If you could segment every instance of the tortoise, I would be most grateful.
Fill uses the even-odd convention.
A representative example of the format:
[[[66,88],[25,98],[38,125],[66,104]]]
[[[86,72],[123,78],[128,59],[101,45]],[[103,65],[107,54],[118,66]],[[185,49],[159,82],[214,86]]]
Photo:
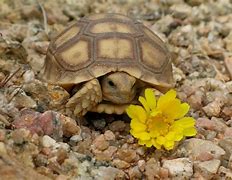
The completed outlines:
[[[47,51],[43,74],[43,78],[50,83],[62,86],[72,94],[65,106],[73,111],[76,116],[83,116],[86,112],[91,111],[110,114],[123,114],[126,107],[132,103],[136,103],[139,95],[148,87],[156,89],[163,92],[173,87],[173,80],[171,60],[170,54],[164,42],[154,33],[141,23],[124,15],[118,14],[95,14],[81,19],[77,22],[73,24],[51,41]]]

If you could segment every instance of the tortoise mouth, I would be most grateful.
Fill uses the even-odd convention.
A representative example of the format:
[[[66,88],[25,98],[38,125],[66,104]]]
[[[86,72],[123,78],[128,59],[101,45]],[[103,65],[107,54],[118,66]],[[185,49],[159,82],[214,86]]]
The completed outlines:
[[[114,96],[105,94],[103,97],[103,101],[101,101],[107,104],[115,104],[119,105],[128,104],[135,104],[132,102],[136,102],[138,98],[137,94],[130,96],[129,97],[127,93],[127,95],[125,94],[126,95],[121,94],[121,96],[118,96],[114,95]]]
[[[93,112],[102,113],[111,114],[115,114],[120,115],[124,113],[126,109],[129,105],[130,104],[121,104],[123,105],[114,104],[106,102],[107,103],[103,102],[97,105],[92,109],[89,111]]]

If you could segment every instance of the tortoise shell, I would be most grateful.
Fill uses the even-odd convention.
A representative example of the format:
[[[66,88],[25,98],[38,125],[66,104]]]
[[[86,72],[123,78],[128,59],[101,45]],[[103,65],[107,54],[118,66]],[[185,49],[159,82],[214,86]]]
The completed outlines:
[[[104,75],[111,72],[122,71],[141,80],[154,86],[158,86],[166,88],[172,87],[173,83],[171,60],[170,54],[167,49],[163,41],[155,34],[141,23],[137,21],[120,14],[97,14],[85,17],[69,27],[60,34],[53,40],[51,42],[48,49],[43,74],[45,80],[54,84],[64,85],[62,86],[81,83]]]

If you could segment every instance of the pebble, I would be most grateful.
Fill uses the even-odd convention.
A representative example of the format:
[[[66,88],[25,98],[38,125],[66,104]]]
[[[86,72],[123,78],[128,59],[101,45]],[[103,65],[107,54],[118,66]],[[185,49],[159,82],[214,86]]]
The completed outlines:
[[[33,71],[32,70],[28,70],[24,72],[26,73],[23,74],[23,78],[25,83],[29,83],[33,81],[35,79],[35,75]]]
[[[208,104],[202,108],[205,113],[206,113],[208,117],[211,117],[216,116],[214,117],[219,117],[221,110],[221,109],[223,105],[223,103],[219,102],[221,101],[215,100],[214,101]]]
[[[161,167],[159,173],[160,179],[168,179],[169,173],[168,169]]]
[[[102,118],[103,119],[98,119],[93,121],[93,123],[94,127],[98,130],[103,130],[105,128],[106,124],[106,120]]]
[[[113,132],[109,130],[107,130],[104,134],[105,139],[108,141],[114,141],[115,140],[115,136]]]
[[[225,130],[224,135],[225,137],[229,137],[232,138],[232,127],[226,127]]]
[[[142,179],[142,174],[138,167],[139,166],[135,166],[135,167],[130,168],[128,172],[129,178],[132,179]]]
[[[168,160],[163,160],[163,166],[161,167],[168,169],[171,177],[176,178],[187,179],[192,177],[193,173],[193,162],[188,158],[176,158],[178,159]]]
[[[195,163],[194,166],[195,170],[199,172],[201,175],[207,179],[211,179],[211,178],[215,177],[216,174],[219,168],[221,163],[220,160],[215,159],[213,160],[207,161]]]
[[[109,126],[109,129],[114,132],[120,132],[125,130],[126,126],[125,122],[123,121],[116,121],[112,122]]]
[[[114,155],[117,150],[118,149],[114,146],[109,146],[106,150],[102,151],[97,150],[93,150],[93,152],[95,155],[97,160],[104,161],[111,161],[114,157]]]
[[[222,179],[229,179],[227,180],[232,179],[232,171],[231,170],[226,168],[222,166],[220,166],[218,172],[219,176],[222,177],[224,178]]]
[[[226,57],[224,61],[226,66],[226,67],[229,73],[231,80],[232,78],[232,69],[231,71],[232,67],[232,57],[227,57],[227,59]],[[232,49],[232,45],[230,44],[231,49]],[[232,34],[230,31],[231,36],[232,38]]]
[[[0,142],[0,154],[2,155],[3,154],[7,154],[7,151],[4,143],[2,142]]]
[[[130,167],[130,164],[122,160],[118,159],[114,159],[112,162],[112,165],[120,169],[126,169]]]
[[[137,163],[140,170],[141,171],[143,172],[145,170],[145,166],[146,166],[145,160],[141,159],[143,160],[138,160],[138,162]]]
[[[65,116],[61,114],[58,114],[59,117],[57,118],[60,119],[62,125],[63,135],[67,137],[70,137],[74,135],[80,135],[81,131],[80,127],[77,124],[75,120],[69,117]]]
[[[14,120],[13,125],[17,128],[24,128],[28,129],[33,135],[35,133],[39,135],[48,135],[52,137],[57,140],[61,139],[63,135],[67,137],[71,137],[73,135],[79,134],[81,131],[79,126],[77,126],[76,121],[55,111],[47,111],[43,113],[42,114],[32,110],[27,109],[23,109],[25,110],[21,111],[21,116],[20,116]]]
[[[93,143],[92,147],[93,146],[92,148],[95,148],[102,151],[108,148],[109,146],[109,142],[107,141],[106,140],[103,134],[102,134],[98,136],[94,139]]]
[[[29,140],[30,131],[25,129],[16,129],[16,130],[12,132],[12,138],[15,144],[20,145],[21,145],[27,141]]]
[[[160,169],[160,165],[158,161],[154,158],[151,158],[146,162],[145,167],[145,171],[144,173],[147,179],[150,180],[157,178],[159,178],[158,174],[159,174]]]
[[[190,15],[192,10],[191,6],[188,5],[183,3],[179,3],[181,4],[175,4],[170,7],[170,10],[175,18],[182,19],[184,19]]]
[[[73,143],[77,143],[83,140],[82,136],[80,135],[74,135],[70,138],[70,142],[73,144]]]
[[[125,179],[125,173],[121,170],[114,167],[104,167],[102,166],[97,169],[92,170],[91,174],[93,178],[97,180],[101,180],[105,179],[107,180],[120,179]]]
[[[56,140],[55,140],[49,136],[47,135],[46,135],[42,137],[42,143],[43,147],[47,148],[56,147],[57,145]]]
[[[221,157],[225,155],[226,152],[219,146],[215,144],[211,141],[194,138],[192,138],[185,141],[182,146],[186,151],[187,152],[186,156],[190,156],[191,157],[195,160],[196,159],[198,159],[206,154],[207,154],[208,157],[210,154],[216,159],[221,159]],[[220,143],[219,144],[220,146]]]
[[[212,117],[211,120],[215,125],[214,131],[219,132],[224,132],[227,127],[227,126],[224,120],[221,118]]]
[[[125,161],[129,163],[133,162],[137,159],[138,159],[137,155],[135,150],[129,149],[119,149],[117,153],[117,157],[120,159]]]
[[[219,144],[219,146],[225,150],[225,158],[229,160],[230,155],[231,157],[232,151],[232,138],[227,138],[220,140],[218,144]]]
[[[0,129],[0,142],[5,140],[6,135],[6,131],[2,129]]]
[[[231,171],[232,169],[232,155],[230,155],[228,163],[228,166],[227,166]]]
[[[25,108],[36,108],[37,106],[37,104],[34,99],[33,100],[30,96],[26,95],[26,93],[21,89],[15,89],[14,94],[15,92],[15,94],[11,102],[15,105],[14,106],[20,109]]]
[[[215,123],[207,118],[198,118],[196,121],[196,127],[199,127],[204,128],[210,130],[214,130],[215,128]]]

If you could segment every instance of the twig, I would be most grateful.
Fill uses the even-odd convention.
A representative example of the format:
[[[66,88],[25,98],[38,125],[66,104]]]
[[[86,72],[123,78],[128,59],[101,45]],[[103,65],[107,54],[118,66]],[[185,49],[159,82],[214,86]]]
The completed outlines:
[[[43,16],[43,21],[45,33],[48,34],[48,30],[47,19],[47,15],[45,10],[43,6],[40,2],[41,1],[37,0],[37,2],[42,12]]]
[[[14,73],[8,76],[6,76],[6,78],[1,82],[0,83],[0,87],[4,87],[7,82],[10,82],[8,81],[14,77],[12,76],[14,76],[19,72],[21,68],[19,67]]]

